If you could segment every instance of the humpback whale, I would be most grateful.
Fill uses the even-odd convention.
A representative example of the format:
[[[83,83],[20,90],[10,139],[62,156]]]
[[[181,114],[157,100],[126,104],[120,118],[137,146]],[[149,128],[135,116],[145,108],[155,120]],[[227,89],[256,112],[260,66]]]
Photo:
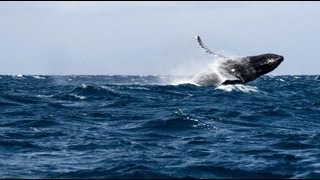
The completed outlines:
[[[200,37],[197,35],[197,40],[201,48],[202,48],[208,53],[214,56],[220,57],[221,61],[218,66],[217,71],[201,74],[195,78],[195,82],[200,85],[209,86],[214,86],[234,84],[244,84],[254,80],[261,76],[270,72],[277,68],[284,59],[284,57],[280,55],[272,53],[268,53],[254,56],[249,56],[237,58],[233,58],[221,55],[213,52],[205,46]]]

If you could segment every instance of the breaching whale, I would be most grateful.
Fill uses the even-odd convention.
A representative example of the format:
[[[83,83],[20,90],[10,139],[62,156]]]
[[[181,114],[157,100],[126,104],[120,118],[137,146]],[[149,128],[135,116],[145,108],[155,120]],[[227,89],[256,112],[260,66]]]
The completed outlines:
[[[212,55],[221,57],[223,60],[219,64],[218,68],[218,72],[214,72],[206,73],[200,75],[196,77],[195,82],[200,85],[209,86],[215,86],[233,84],[244,84],[248,82],[252,81],[259,77],[272,71],[279,66],[280,63],[284,60],[283,56],[271,53],[264,54],[253,56],[240,57],[235,59],[220,55],[213,52],[206,47],[199,36],[197,36],[197,40],[200,46],[208,53]],[[221,76],[225,78],[221,79]]]

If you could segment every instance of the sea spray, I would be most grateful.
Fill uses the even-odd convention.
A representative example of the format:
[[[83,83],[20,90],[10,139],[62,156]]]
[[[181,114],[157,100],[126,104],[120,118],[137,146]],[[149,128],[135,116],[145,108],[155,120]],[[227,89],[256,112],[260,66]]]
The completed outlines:
[[[212,56],[213,58],[203,60],[198,63],[190,63],[183,65],[182,65],[171,71],[172,77],[170,81],[170,84],[174,85],[185,84],[191,84],[198,85],[198,82],[209,79],[215,81],[214,84],[219,84],[226,80],[226,79],[230,79],[235,78],[226,73],[220,68],[222,63],[229,59],[227,59],[222,57]],[[214,79],[210,78],[212,77],[216,77]],[[233,56],[229,58],[233,59]]]

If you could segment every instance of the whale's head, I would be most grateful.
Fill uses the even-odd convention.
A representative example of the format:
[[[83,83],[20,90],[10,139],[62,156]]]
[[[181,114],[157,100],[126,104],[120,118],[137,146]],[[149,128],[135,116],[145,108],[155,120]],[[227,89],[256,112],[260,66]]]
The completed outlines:
[[[247,57],[252,67],[255,71],[256,75],[256,77],[258,77],[264,74],[266,74],[272,71],[279,66],[284,59],[284,57],[280,55],[269,53],[268,54],[264,54],[255,56],[249,56]]]
[[[229,79],[221,84],[231,84],[246,83],[254,80],[259,77],[272,71],[279,66],[282,61],[284,60],[283,56],[275,54],[269,53],[267,54],[263,54],[255,56],[249,56],[238,59],[232,60],[232,59],[224,61],[219,67],[224,77],[226,74],[234,78],[230,80]]]

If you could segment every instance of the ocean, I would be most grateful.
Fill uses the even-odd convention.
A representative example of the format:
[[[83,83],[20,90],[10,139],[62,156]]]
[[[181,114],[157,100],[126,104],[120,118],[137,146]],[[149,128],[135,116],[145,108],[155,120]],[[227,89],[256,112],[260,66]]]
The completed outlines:
[[[127,178],[132,179],[205,178],[320,178],[320,76],[314,75],[288,76],[273,76],[265,75],[245,85],[231,85],[215,87],[205,87],[192,84],[168,84],[170,77],[164,76],[88,76],[0,75],[0,178]]]

